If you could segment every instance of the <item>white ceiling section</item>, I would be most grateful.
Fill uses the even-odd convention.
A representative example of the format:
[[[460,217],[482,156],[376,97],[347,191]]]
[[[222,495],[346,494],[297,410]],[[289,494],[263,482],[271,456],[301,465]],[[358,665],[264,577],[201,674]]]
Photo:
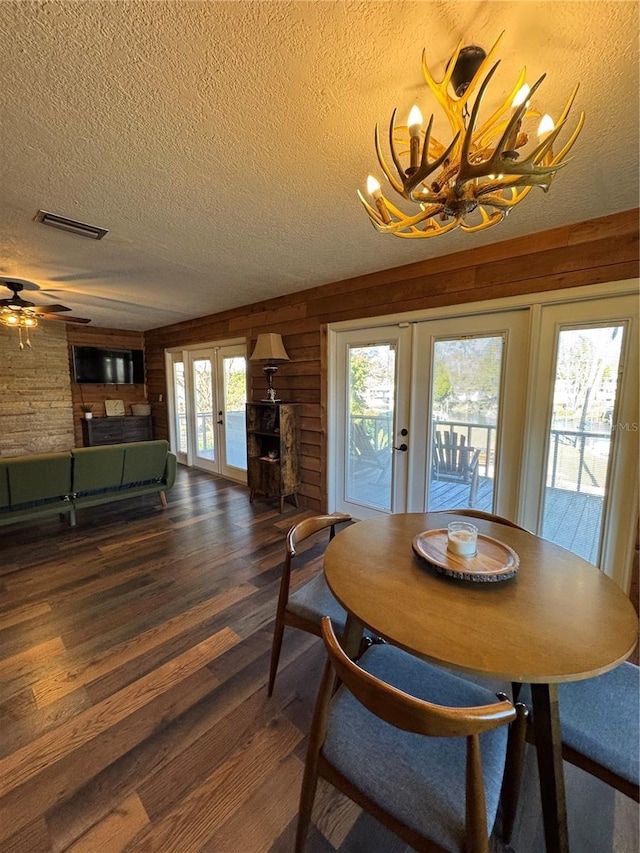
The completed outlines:
[[[18,2],[0,1],[2,56],[0,64],[0,275],[33,281],[41,289],[22,294],[36,303],[61,302],[99,326],[145,330],[359,275],[636,207],[638,203],[638,4],[634,2],[442,2],[161,2]],[[421,54],[426,47],[430,67],[439,78],[459,39],[489,48],[503,29],[506,33],[498,53],[502,61],[486,96],[487,107],[506,98],[523,64],[529,83],[548,72],[534,104],[556,117],[578,80],[581,86],[562,141],[585,110],[586,126],[547,195],[536,189],[499,225],[476,236],[455,232],[433,239],[403,240],[374,231],[355,194],[371,170],[381,178],[374,150],[374,124],[379,120],[385,137],[392,110],[397,106],[401,123],[415,101],[425,116],[441,114],[422,77]],[[66,233],[33,221],[39,208],[110,229],[102,242]]]

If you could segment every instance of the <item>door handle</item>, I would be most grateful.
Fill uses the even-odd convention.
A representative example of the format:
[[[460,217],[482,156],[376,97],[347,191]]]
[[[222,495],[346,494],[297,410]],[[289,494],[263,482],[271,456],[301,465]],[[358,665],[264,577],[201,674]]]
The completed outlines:
[[[406,443],[402,443],[399,447],[393,447],[394,450],[405,452],[409,449]]]
[[[223,420],[218,420],[217,423],[219,425],[223,425]]]

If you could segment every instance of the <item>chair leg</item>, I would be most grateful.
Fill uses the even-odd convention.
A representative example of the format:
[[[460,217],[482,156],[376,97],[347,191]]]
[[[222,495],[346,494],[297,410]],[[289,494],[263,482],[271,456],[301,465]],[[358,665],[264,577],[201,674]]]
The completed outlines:
[[[509,728],[506,765],[501,793],[501,801],[502,823],[501,833],[502,839],[506,844],[510,843],[516,819],[524,762],[528,709],[521,703],[516,703],[517,718]]]
[[[284,630],[284,624],[281,620],[276,620],[274,631],[272,646],[269,678],[268,687],[268,696],[271,697],[273,692],[282,645]]]
[[[304,771],[302,785],[296,834],[295,845],[295,853],[303,853],[311,819],[317,786],[317,774],[315,766],[312,768],[307,764]]]

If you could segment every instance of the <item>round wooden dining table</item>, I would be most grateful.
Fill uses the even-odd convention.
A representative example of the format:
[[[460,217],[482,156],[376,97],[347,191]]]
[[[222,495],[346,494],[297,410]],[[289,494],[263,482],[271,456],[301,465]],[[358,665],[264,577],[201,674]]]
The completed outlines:
[[[446,528],[449,522],[464,520],[462,516],[443,513],[411,513],[361,521],[342,530],[328,546],[323,564],[328,586],[349,615],[345,643],[352,649],[364,626],[394,644],[433,663],[463,673],[531,685],[534,726],[547,851],[569,851],[562,763],[557,683],[593,677],[614,668],[632,653],[638,638],[638,617],[629,599],[610,578],[578,556],[527,531],[486,520],[468,518],[481,533],[509,546],[520,559],[515,576],[494,582],[477,582],[449,577],[414,552],[412,542],[423,531]]]

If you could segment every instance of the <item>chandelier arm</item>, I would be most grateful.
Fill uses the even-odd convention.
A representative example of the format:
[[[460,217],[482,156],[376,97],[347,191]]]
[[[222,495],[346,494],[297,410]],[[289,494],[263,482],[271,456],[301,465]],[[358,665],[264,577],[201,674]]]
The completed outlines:
[[[456,229],[461,225],[462,221],[461,216],[456,216],[452,221],[443,226],[438,226],[436,222],[430,229],[422,229],[412,228],[410,233],[404,233],[401,231],[393,232],[395,236],[407,239],[420,239],[435,237]]]
[[[523,68],[514,87],[502,105],[484,123],[476,132],[474,141],[482,138],[490,131],[489,139],[497,132],[497,128],[492,127],[511,106],[513,100],[524,84],[526,75],[526,68]],[[506,127],[506,123],[499,128]],[[481,147],[485,147],[481,142]]]
[[[381,147],[379,133],[379,126],[376,124],[375,133],[375,147],[379,163],[384,173],[394,190],[400,194],[404,192],[402,184],[397,179],[387,164]]]
[[[389,135],[389,142],[392,158],[402,185],[397,191],[406,198],[409,198],[406,192],[405,173],[402,164],[402,162],[397,152],[394,140],[395,126],[395,121],[397,113],[397,109],[394,109],[390,122]]]
[[[533,185],[529,185],[521,188],[512,187],[515,191],[513,198],[507,199],[498,194],[494,196],[490,195],[478,200],[479,205],[493,207],[500,210],[509,211],[524,199],[533,188]]]
[[[561,162],[563,159],[573,146],[583,127],[585,120],[585,113],[581,112],[577,126],[569,139],[561,150],[553,157],[552,164],[565,165]]]
[[[498,210],[490,215],[488,215],[481,206],[479,209],[483,218],[482,223],[472,226],[467,225],[462,221],[460,225],[461,230],[466,233],[476,233],[500,223],[505,217],[505,212]]]
[[[404,182],[405,189],[413,201],[411,194],[413,189],[438,168],[449,157],[459,138],[460,133],[458,132],[448,147],[435,161],[428,163],[428,139],[430,135],[431,127],[433,120],[433,114],[429,123],[423,151],[421,164],[417,171]]]
[[[465,166],[468,165],[468,159],[471,141],[474,134],[474,129],[481,102],[488,85],[499,64],[499,60],[492,67],[483,81],[473,106],[467,129],[463,140],[460,154],[461,164],[458,183],[461,184],[465,179],[460,179]]]
[[[456,102],[461,113],[468,100],[473,93],[476,87],[483,77],[488,71],[490,64],[505,33],[503,30],[493,45],[486,55],[462,96]]]

